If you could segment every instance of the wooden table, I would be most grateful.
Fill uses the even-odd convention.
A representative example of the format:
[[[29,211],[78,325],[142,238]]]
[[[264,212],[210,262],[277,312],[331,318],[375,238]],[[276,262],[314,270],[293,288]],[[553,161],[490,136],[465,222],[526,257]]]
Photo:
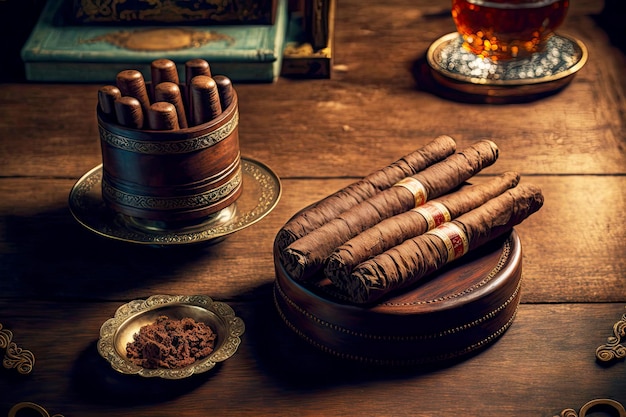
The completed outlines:
[[[454,29],[448,1],[402,0],[363,3],[359,0],[340,0],[336,13],[334,74],[330,80],[279,79],[275,84],[237,84],[240,103],[240,140],[243,155],[266,163],[281,179],[284,193],[277,207],[264,220],[210,247],[161,250],[125,244],[99,237],[78,225],[68,210],[68,193],[78,178],[101,162],[95,113],[97,85],[5,83],[0,89],[0,324],[13,332],[13,341],[37,357],[32,373],[23,376],[14,369],[0,369],[0,414],[4,415],[17,402],[31,401],[64,416],[140,415],[145,416],[268,415],[555,416],[568,407],[577,410],[590,400],[606,398],[626,404],[626,364],[621,359],[602,366],[595,358],[596,347],[606,343],[626,308],[625,194],[626,182],[626,56],[611,37],[611,14],[602,16],[602,1],[574,1],[561,31],[583,40],[589,51],[589,61],[564,91],[532,102],[506,105],[465,103],[444,98],[425,90],[416,73],[431,42]],[[523,244],[523,302],[511,328],[492,347],[460,363],[428,371],[392,373],[343,366],[299,340],[279,320],[271,300],[274,277],[272,242],[278,230],[296,211],[421,146],[442,133],[453,136],[461,148],[483,138],[493,139],[502,150],[498,162],[479,175],[491,176],[512,169],[544,190],[545,207],[517,228]],[[177,383],[129,378],[116,374],[95,350],[100,327],[123,303],[155,294],[205,294],[231,305],[247,326],[237,354],[207,375]]]

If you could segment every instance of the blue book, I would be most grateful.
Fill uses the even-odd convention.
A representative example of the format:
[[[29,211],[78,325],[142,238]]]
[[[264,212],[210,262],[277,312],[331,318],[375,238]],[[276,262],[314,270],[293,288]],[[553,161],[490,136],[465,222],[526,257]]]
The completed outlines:
[[[225,75],[235,82],[273,82],[280,74],[288,17],[287,0],[278,0],[274,24],[249,24],[201,26],[188,25],[122,26],[84,25],[68,24],[66,0],[49,0],[29,38],[22,49],[21,54],[25,67],[26,78],[31,81],[54,82],[86,82],[113,83],[118,72],[128,69],[135,69],[143,72],[146,78],[150,73],[150,63],[156,59],[167,58],[177,63],[181,80],[184,75],[184,64],[188,59],[201,58],[209,62],[213,74]]]

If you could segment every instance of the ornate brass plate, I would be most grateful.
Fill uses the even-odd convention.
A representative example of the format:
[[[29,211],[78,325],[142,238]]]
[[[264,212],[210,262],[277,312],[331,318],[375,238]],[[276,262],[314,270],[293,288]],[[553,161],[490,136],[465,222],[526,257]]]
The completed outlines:
[[[227,236],[255,224],[272,211],[279,201],[282,190],[279,178],[266,166],[250,159],[242,158],[243,192],[234,204],[198,223],[183,225],[170,225],[133,218],[114,212],[107,207],[102,199],[102,165],[95,167],[78,180],[69,194],[69,205],[73,216],[78,222],[89,230],[104,237],[131,243],[157,246],[161,247],[165,246],[204,243],[216,243]]]
[[[97,349],[101,356],[107,360],[116,371],[125,374],[134,374],[146,377],[158,377],[166,379],[182,379],[198,373],[202,373],[214,368],[217,363],[225,360],[234,355],[240,343],[240,336],[244,333],[245,327],[244,322],[236,316],[231,307],[224,303],[213,301],[210,297],[201,295],[185,296],[154,295],[145,300],[135,300],[119,307],[114,316],[105,322],[100,329],[100,338],[97,345]],[[126,357],[126,345],[133,340],[133,336],[144,325],[152,323],[161,315],[166,315],[173,319],[192,318],[209,326],[217,335],[215,350],[207,357],[183,368],[169,369],[162,368],[148,369],[135,364]]]

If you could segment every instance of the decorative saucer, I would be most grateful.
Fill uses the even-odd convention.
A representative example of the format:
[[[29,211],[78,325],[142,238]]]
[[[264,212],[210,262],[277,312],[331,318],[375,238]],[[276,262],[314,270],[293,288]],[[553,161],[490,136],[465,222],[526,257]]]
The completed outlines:
[[[266,166],[254,160],[242,158],[243,192],[234,204],[198,223],[183,225],[170,225],[134,218],[115,212],[108,208],[102,198],[101,188],[102,174],[102,165],[95,167],[76,182],[69,195],[69,205],[71,213],[80,224],[89,230],[104,237],[131,243],[159,246],[165,246],[201,243],[216,243],[231,234],[250,226],[263,218],[273,210],[279,201],[282,190],[279,178]]]
[[[145,377],[158,377],[166,379],[180,379],[188,377],[194,374],[202,373],[214,368],[217,363],[224,361],[235,354],[240,344],[240,337],[245,331],[244,321],[236,316],[232,308],[225,303],[213,301],[210,297],[201,295],[184,296],[154,295],[145,300],[134,300],[119,307],[112,318],[108,319],[101,327],[97,349],[101,356],[107,360],[116,371],[125,374],[133,374]],[[127,344],[133,341],[134,334],[138,333],[141,327],[155,322],[159,316],[166,316],[174,320],[180,320],[186,318],[191,318],[210,327],[217,336],[214,350],[208,356],[185,367],[168,369],[164,368],[148,369],[134,363],[126,357],[126,350]]]
[[[548,41],[544,50],[527,58],[497,61],[477,56],[464,48],[462,36],[455,32],[441,37],[432,44],[427,53],[427,62],[436,81],[442,85],[463,93],[499,97],[516,97],[541,94],[556,91],[569,83],[576,72],[580,70],[587,61],[588,53],[584,44],[579,40],[558,34],[553,35]]]

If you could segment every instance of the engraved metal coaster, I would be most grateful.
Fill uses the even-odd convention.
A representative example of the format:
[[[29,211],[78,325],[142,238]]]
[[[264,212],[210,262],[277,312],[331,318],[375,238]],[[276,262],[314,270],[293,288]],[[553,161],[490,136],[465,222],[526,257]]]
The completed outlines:
[[[563,88],[584,65],[588,57],[587,49],[581,41],[564,35],[556,34],[549,39],[544,50],[527,58],[495,61],[489,58],[480,57],[465,49],[461,35],[455,32],[441,37],[432,44],[427,53],[427,60],[436,81],[444,86],[463,93],[496,97],[516,97],[546,93]]]

